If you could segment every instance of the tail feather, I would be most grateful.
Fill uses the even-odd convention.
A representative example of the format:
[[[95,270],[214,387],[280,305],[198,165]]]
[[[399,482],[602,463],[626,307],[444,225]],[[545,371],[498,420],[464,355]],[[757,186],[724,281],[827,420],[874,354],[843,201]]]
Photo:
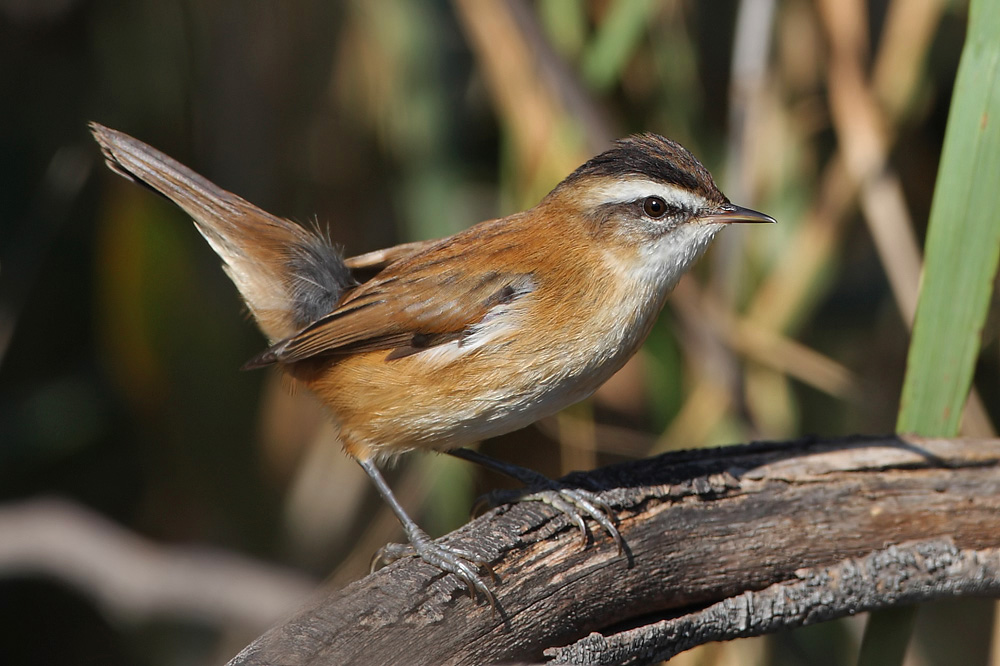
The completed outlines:
[[[236,285],[259,326],[271,342],[286,338],[334,309],[346,289],[356,285],[341,255],[323,234],[310,231],[288,220],[274,216],[216,185],[164,154],[128,135],[92,122],[90,127],[111,169],[123,176],[147,187],[175,203],[192,217],[198,230],[222,259],[227,272]]]

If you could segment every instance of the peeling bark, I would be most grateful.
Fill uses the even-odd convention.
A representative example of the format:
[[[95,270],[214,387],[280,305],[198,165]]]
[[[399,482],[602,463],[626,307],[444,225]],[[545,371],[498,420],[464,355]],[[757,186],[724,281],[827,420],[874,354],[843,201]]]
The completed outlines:
[[[1000,440],[929,439],[889,437],[756,444],[676,453],[571,475],[565,481],[596,491],[616,510],[628,549],[620,557],[609,537],[595,529],[586,549],[565,518],[538,504],[526,503],[494,509],[444,539],[481,554],[498,572],[498,612],[469,598],[462,583],[411,557],[340,590],[320,595],[287,622],[268,631],[229,663],[233,666],[267,664],[478,664],[558,660],[562,663],[650,663],[703,642],[765,633],[860,611],[944,597],[997,593],[997,551],[1000,533]]]

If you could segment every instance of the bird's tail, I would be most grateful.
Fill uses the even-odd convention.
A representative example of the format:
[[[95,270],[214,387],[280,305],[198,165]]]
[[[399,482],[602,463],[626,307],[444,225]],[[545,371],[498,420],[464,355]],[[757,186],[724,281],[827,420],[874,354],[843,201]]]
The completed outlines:
[[[238,288],[262,331],[273,342],[287,337],[334,309],[346,289],[356,284],[339,253],[322,233],[310,231],[295,223],[272,215],[214,184],[156,149],[126,134],[92,122],[90,128],[101,147],[110,169],[147,187],[175,203],[193,218],[198,230],[222,259],[226,271]]]

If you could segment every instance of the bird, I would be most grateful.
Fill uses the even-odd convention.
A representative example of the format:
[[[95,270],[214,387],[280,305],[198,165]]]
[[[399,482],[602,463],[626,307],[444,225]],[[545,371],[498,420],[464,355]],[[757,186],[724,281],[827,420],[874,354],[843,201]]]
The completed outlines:
[[[697,261],[720,230],[732,223],[773,223],[771,216],[730,203],[699,160],[678,143],[651,132],[625,137],[581,165],[530,209],[474,225],[447,238],[408,243],[345,259],[328,234],[271,214],[220,187],[152,147],[120,131],[93,122],[89,126],[111,170],[166,197],[193,218],[195,226],[218,255],[269,345],[243,367],[276,366],[315,393],[329,410],[345,452],[360,464],[402,525],[409,543],[385,545],[374,559],[386,563],[412,554],[460,579],[474,598],[480,593],[493,605],[496,598],[479,573],[490,565],[467,550],[434,542],[403,509],[379,470],[379,465],[413,449],[445,452],[496,469],[529,485],[525,499],[544,501],[571,517],[586,538],[585,516],[594,519],[622,548],[613,513],[594,493],[555,482],[531,470],[485,456],[467,447],[483,439],[515,431],[588,397],[640,349],[679,278]]]

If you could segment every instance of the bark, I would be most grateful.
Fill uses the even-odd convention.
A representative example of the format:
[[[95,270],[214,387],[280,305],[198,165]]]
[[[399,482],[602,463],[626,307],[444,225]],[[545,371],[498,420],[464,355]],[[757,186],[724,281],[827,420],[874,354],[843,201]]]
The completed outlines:
[[[946,597],[997,594],[1000,568],[1000,439],[929,439],[890,437],[768,443],[675,453],[568,476],[566,482],[597,491],[616,510],[627,549],[620,556],[608,536],[595,530],[585,548],[567,520],[540,503],[523,503],[494,509],[444,539],[482,555],[496,569],[498,609],[473,601],[458,580],[410,557],[340,590],[322,593],[289,620],[265,633],[230,662],[232,666],[267,664],[474,664],[523,662],[649,664],[703,642],[760,634],[862,611]]]

